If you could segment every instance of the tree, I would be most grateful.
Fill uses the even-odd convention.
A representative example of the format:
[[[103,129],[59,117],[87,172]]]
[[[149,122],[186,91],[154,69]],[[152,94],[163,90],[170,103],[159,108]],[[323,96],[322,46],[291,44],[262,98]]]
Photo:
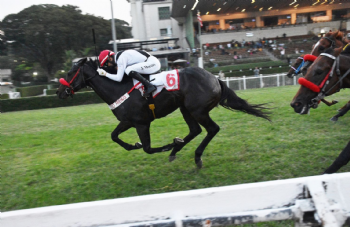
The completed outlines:
[[[91,15],[83,15],[77,6],[65,5],[61,7],[53,4],[45,4],[41,5],[34,5],[21,11],[17,14],[12,14],[5,17],[1,24],[1,29],[5,32],[7,40],[12,40],[16,41],[13,45],[16,55],[24,57],[31,61],[40,63],[41,67],[46,71],[49,82],[57,70],[61,68],[64,62],[65,51],[71,50],[77,53],[86,48],[93,47],[92,30],[94,27],[99,50],[110,48],[107,44],[112,38],[109,20]],[[124,26],[128,24],[121,20],[117,20],[116,29],[120,34],[118,32],[118,38],[127,38],[131,37],[130,27]]]

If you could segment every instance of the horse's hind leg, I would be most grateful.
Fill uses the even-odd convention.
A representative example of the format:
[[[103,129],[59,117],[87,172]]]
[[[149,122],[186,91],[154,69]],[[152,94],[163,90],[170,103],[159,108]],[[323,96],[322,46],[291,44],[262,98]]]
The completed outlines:
[[[171,150],[175,145],[175,142],[166,145],[161,147],[155,148],[151,148],[151,141],[149,129],[150,128],[150,124],[146,124],[148,125],[137,125],[135,126],[143,147],[144,151],[149,154],[157,153]]]
[[[184,118],[184,119],[189,127],[189,134],[180,142],[175,142],[175,146],[172,151],[169,157],[169,160],[170,162],[176,159],[176,153],[180,151],[183,147],[198,135],[202,132],[202,130],[200,126],[196,120],[192,117],[190,113],[185,107],[181,107],[180,110]]]
[[[132,124],[128,122],[120,122],[116,128],[111,134],[111,137],[113,141],[117,143],[125,149],[127,150],[131,150],[138,149],[142,147],[142,144],[140,143],[135,143],[135,145],[133,145],[126,143],[119,138],[119,135],[125,131],[131,128],[132,126]]]
[[[202,162],[201,157],[206,147],[216,134],[219,132],[220,128],[210,117],[208,113],[201,114],[192,114],[197,121],[201,125],[206,129],[207,133],[206,137],[204,139],[198,147],[195,152],[195,162],[198,168],[201,168],[202,166]]]

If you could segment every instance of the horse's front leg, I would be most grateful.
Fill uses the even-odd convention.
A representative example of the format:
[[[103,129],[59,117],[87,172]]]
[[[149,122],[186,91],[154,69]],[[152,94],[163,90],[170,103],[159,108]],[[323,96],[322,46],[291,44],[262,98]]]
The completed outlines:
[[[137,125],[135,126],[143,147],[144,151],[149,154],[157,153],[171,150],[175,145],[175,142],[166,145],[161,147],[156,148],[152,148],[151,145],[150,132],[149,130],[150,126],[150,122],[149,124],[143,125]]]
[[[339,110],[339,113],[332,117],[330,120],[335,122],[336,120],[337,122],[338,118],[346,114],[350,109],[350,102],[349,102]]]
[[[129,129],[134,126],[132,124],[128,122],[123,122],[123,121],[119,123],[115,130],[111,133],[111,137],[113,141],[117,143],[125,149],[129,151],[130,150],[138,149],[142,148],[142,144],[138,142],[133,145],[126,143],[119,138],[119,135],[125,131]]]
[[[325,170],[324,174],[329,174],[337,172],[340,168],[348,163],[349,163],[350,159],[350,141],[337,158],[332,164],[332,165]]]
[[[322,99],[320,100],[328,106],[331,106],[338,103],[338,101],[336,100],[332,100],[332,102],[330,102],[324,99]]]

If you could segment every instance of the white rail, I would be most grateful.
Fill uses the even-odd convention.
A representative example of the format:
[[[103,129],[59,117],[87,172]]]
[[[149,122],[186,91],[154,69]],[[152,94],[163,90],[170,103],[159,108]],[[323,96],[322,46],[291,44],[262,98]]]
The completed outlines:
[[[282,74],[278,74],[264,75],[260,74],[259,76],[254,76],[232,77],[227,77],[222,81],[226,82],[227,86],[234,90],[243,90],[255,88],[274,87],[292,85],[297,85],[297,80],[299,76],[291,78],[287,77],[286,74],[288,73],[280,73]]]
[[[350,220],[350,173],[342,173],[338,174],[325,175],[274,181],[202,189],[133,197],[100,201],[46,207],[23,210],[12,211],[0,213],[0,226],[5,227],[67,227],[114,226],[172,226],[176,227],[189,226],[211,226],[230,225],[282,220],[294,220],[297,226],[311,226],[339,227]]]

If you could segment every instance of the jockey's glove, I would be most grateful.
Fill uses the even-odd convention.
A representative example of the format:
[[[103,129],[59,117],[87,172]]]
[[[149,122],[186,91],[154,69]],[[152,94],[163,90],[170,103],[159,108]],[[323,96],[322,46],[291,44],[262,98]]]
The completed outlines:
[[[100,68],[98,68],[97,71],[98,72],[100,76],[106,76],[107,74],[108,73],[104,70]]]

